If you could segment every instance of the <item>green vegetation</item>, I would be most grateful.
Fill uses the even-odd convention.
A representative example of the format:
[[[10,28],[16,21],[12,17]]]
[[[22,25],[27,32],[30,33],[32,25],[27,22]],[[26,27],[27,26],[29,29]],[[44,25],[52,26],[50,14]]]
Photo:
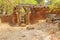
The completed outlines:
[[[13,11],[13,7],[17,5],[17,3],[18,5],[20,1],[18,0],[0,0],[0,6],[1,6],[5,7],[3,8],[5,12],[6,11],[8,13],[12,13]]]
[[[60,8],[60,0],[51,0],[49,5],[47,5],[51,8]]]
[[[38,3],[34,0],[20,0],[20,3],[29,4],[36,4]]]
[[[17,5],[22,3],[27,4],[33,4],[38,5],[36,4],[44,5],[44,1],[46,0],[0,0],[0,6],[3,6],[2,9],[5,9],[3,10],[9,12],[7,13],[12,13],[13,12],[13,8]],[[50,0],[48,3],[50,4],[48,5],[52,10],[52,8],[56,8],[59,7],[60,9],[60,2],[59,4],[60,0]],[[0,9],[1,9],[1,8],[0,8]]]

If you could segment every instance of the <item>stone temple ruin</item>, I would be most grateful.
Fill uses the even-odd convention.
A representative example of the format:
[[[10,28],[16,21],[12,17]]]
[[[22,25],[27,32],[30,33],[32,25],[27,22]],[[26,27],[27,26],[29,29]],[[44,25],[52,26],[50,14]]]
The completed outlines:
[[[0,36],[1,37],[0,40],[60,40],[60,8],[54,8],[54,9],[50,9],[49,7],[41,6],[41,5],[31,5],[31,4],[28,4],[28,5],[27,4],[20,4],[14,7],[13,12],[11,15],[7,15],[7,13],[3,13],[3,14],[1,14],[0,19],[1,19],[1,22],[2,24],[0,24],[0,32],[2,32],[0,33]],[[22,11],[22,9],[24,10]],[[8,24],[6,24],[7,22]],[[4,14],[4,15],[3,15]],[[9,25],[8,25],[9,24]]]
[[[39,5],[26,4],[21,4],[17,5],[15,8],[14,6],[13,13],[11,15],[7,15],[5,12],[5,15],[0,16],[2,24],[3,23],[9,23],[11,25],[19,25],[26,24],[24,25],[33,24],[37,22],[39,21],[37,20],[48,20],[48,19],[53,22],[57,20],[58,20],[57,23],[60,19],[59,17],[60,17],[60,10],[59,8],[52,9],[52,10],[48,7],[43,6]],[[21,11],[22,7],[24,10],[24,12]],[[57,14],[57,18],[56,16]],[[58,16],[58,15],[59,15],[59,16]]]

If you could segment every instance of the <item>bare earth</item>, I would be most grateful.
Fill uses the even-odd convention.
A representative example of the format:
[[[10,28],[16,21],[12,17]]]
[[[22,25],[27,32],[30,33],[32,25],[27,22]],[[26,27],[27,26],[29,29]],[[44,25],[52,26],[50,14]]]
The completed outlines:
[[[7,24],[4,24],[0,23],[0,40],[60,40],[60,31],[58,30],[57,23],[56,25],[50,24],[52,26],[48,27],[49,25],[45,23],[44,22],[42,26],[42,22],[41,24],[37,23],[39,24],[28,25],[25,27],[12,27]],[[45,26],[46,26],[46,27],[45,28]],[[53,26],[54,26],[54,27],[53,28]]]

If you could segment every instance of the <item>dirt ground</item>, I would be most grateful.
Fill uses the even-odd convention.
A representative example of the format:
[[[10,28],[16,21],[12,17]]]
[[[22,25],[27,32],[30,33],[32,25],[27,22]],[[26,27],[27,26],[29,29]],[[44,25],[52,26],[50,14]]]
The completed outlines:
[[[22,26],[18,27],[12,27],[7,24],[0,23],[0,40],[60,40],[60,31],[58,30],[57,23],[56,25],[54,24],[55,25],[52,24],[48,25],[48,23],[43,22],[41,23],[39,25],[39,23],[31,25],[32,24],[25,26],[27,27],[20,27]],[[50,27],[49,28],[49,26],[50,26]]]

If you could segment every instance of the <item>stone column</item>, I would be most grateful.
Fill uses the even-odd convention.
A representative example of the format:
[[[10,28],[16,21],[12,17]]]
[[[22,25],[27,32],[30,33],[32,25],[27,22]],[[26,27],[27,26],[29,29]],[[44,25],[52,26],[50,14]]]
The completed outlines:
[[[30,22],[30,13],[27,13],[26,16],[26,24],[29,24]]]

